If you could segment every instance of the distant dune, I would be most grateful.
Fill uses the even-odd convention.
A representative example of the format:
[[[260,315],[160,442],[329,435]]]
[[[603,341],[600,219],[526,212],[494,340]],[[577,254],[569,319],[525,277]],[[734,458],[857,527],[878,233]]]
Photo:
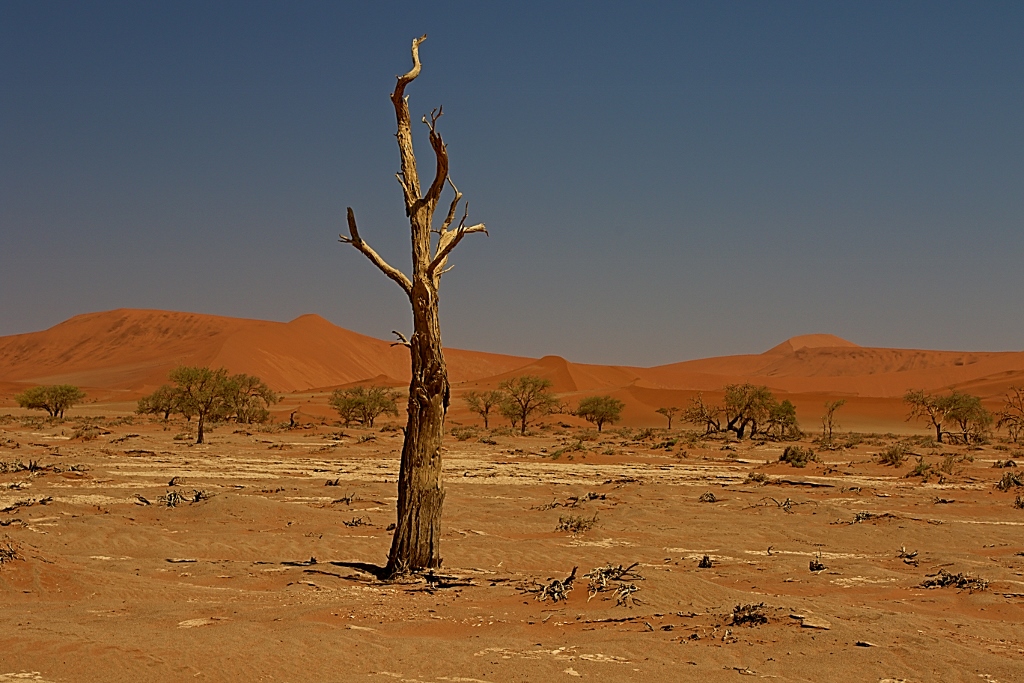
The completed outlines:
[[[345,330],[316,315],[305,315],[287,323],[272,322],[166,311],[121,309],[76,316],[47,330],[0,338],[0,382],[71,383],[93,388],[146,391],[166,381],[168,371],[179,364],[205,365],[258,375],[277,391],[293,391],[340,385],[376,378],[393,383],[407,383],[410,371],[407,350],[384,341]],[[498,374],[528,363],[530,359],[452,349],[447,353],[450,375],[455,383]]]
[[[27,384],[68,382],[96,390],[95,395],[139,396],[166,381],[168,371],[179,364],[219,366],[259,376],[281,393],[322,389],[364,381],[400,385],[409,382],[409,366],[406,348],[340,328],[314,314],[283,323],[164,311],[121,309],[76,316],[47,330],[0,338],[0,387],[6,395]],[[658,423],[652,411],[661,405],[684,405],[698,390],[714,396],[725,384],[743,382],[763,384],[816,412],[828,397],[847,397],[852,405],[845,412],[903,419],[899,399],[909,388],[936,391],[957,388],[995,402],[1012,384],[1024,384],[1024,352],[963,352],[867,348],[826,333],[793,337],[762,353],[709,358],[647,368],[580,364],[552,355],[537,359],[446,348],[450,376],[457,395],[471,389],[493,388],[509,377],[530,373],[552,380],[554,390],[568,399],[589,393],[608,393],[626,401],[626,422]]]

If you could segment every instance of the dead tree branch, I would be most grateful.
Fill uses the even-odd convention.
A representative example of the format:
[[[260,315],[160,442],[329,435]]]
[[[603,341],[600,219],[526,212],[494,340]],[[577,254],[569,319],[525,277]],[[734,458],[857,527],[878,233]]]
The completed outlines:
[[[348,206],[347,215],[350,236],[339,235],[339,242],[350,244],[363,254],[386,275],[400,286],[406,293],[411,295],[412,289],[412,283],[406,275],[386,262],[376,251],[362,240],[359,235],[353,210]]]

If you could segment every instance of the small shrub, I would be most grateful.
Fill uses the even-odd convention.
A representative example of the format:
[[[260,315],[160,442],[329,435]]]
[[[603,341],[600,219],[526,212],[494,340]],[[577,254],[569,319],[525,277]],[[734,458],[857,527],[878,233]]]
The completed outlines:
[[[713,503],[717,502],[717,498],[713,492],[705,492],[699,497],[698,501],[704,503]]]
[[[556,527],[555,531],[566,531],[575,535],[587,532],[597,524],[597,513],[591,518],[580,516],[560,516],[558,525]]]
[[[792,467],[803,468],[810,462],[817,461],[817,457],[813,450],[792,445],[786,447],[782,455],[780,456],[779,461],[789,463]]]
[[[938,573],[933,575],[928,575],[927,579],[921,583],[919,587],[928,588],[947,587],[952,586],[962,590],[967,590],[970,592],[987,590],[989,584],[986,580],[961,573],[953,574],[941,568]]]
[[[903,477],[905,478],[909,478],[917,476],[921,477],[924,481],[928,481],[928,480],[932,474],[932,466],[924,461],[923,456],[919,456],[918,460],[914,468]]]
[[[1014,460],[1010,459],[1008,460],[996,460],[992,467],[996,468],[1016,468],[1017,464]]]
[[[657,434],[657,430],[650,428],[644,428],[632,436],[632,440],[635,442],[639,442],[647,440],[653,437]]]
[[[1017,495],[1014,502],[1014,508],[1019,509],[1024,509],[1024,497]]]
[[[477,430],[472,427],[454,427],[450,430],[450,434],[460,442],[466,441],[476,436]]]
[[[552,452],[549,457],[555,460],[559,459],[563,454],[570,454],[579,451],[584,451],[586,450],[581,441],[577,441],[567,445]]]
[[[1005,472],[999,482],[997,482],[996,487],[1001,491],[1007,491],[1011,488],[1024,486],[1024,478],[1016,472]]]
[[[964,470],[968,463],[973,462],[973,456],[968,454],[962,455],[952,454],[948,454],[943,457],[942,461],[938,466],[938,470],[945,475],[955,475],[959,474]]]
[[[485,437],[479,439],[479,443],[485,444],[488,445],[496,445],[499,443],[493,439]]]
[[[601,436],[596,430],[590,429],[585,429],[580,431],[577,435],[578,440],[582,441],[586,441],[590,442],[597,441]]]
[[[80,439],[83,441],[90,441],[95,439],[103,433],[97,428],[90,425],[81,427],[75,430],[72,434],[72,439]]]
[[[765,624],[769,621],[765,611],[765,607],[764,603],[759,603],[755,604],[739,605],[734,607],[731,620],[731,625],[736,626],[744,625],[747,626],[753,626]]]
[[[753,471],[748,473],[745,483],[750,483],[763,484],[767,483],[768,479],[768,475],[762,472],[757,472]]]
[[[12,562],[19,559],[23,559],[19,553],[19,549],[15,544],[10,541],[5,539],[3,542],[0,542],[0,567],[7,563]]]
[[[173,490],[157,498],[158,502],[169,507],[176,507],[182,503],[194,503],[210,499],[212,495],[202,490],[194,490],[190,493],[183,493]]]
[[[879,463],[886,466],[899,467],[904,463],[911,451],[911,447],[909,443],[900,441],[891,445],[879,454]]]

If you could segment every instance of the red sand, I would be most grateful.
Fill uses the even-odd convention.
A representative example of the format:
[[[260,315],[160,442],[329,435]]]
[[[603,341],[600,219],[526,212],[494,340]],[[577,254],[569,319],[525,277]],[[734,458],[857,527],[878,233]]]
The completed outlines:
[[[963,352],[865,348],[829,334],[795,336],[763,353],[702,359],[648,368],[578,364],[553,355],[535,359],[454,349],[445,350],[455,396],[471,389],[492,388],[507,378],[530,373],[551,380],[555,391],[570,401],[587,394],[608,393],[626,401],[625,423],[635,425],[662,425],[662,418],[653,412],[660,406],[684,406],[697,391],[713,394],[729,383],[751,382],[764,385],[794,401],[800,409],[805,429],[812,428],[825,400],[847,398],[840,420],[867,429],[891,430],[903,423],[905,408],[899,399],[909,389],[939,391],[956,388],[978,394],[994,406],[1010,385],[1024,383],[1024,352]],[[400,386],[409,381],[408,351],[389,342],[348,331],[312,314],[282,323],[163,311],[121,309],[113,311],[80,315],[44,331],[0,338],[0,400],[9,404],[11,396],[27,384],[67,382],[86,387],[92,401],[131,400],[165,382],[168,371],[178,364],[221,366],[259,376],[280,392],[302,392],[368,381]],[[457,421],[473,419],[456,404],[453,416]]]

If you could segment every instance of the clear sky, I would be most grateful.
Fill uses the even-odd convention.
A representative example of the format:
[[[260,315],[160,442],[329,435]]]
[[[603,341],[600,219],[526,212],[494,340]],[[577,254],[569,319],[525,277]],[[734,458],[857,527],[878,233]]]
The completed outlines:
[[[1024,2],[717,2],[699,3],[509,2],[6,2],[0,15],[0,335],[39,330],[79,313],[123,307],[158,308],[277,320],[314,312],[348,329],[383,338],[412,324],[402,293],[351,247],[337,243],[347,205],[355,209],[363,236],[396,266],[410,263],[389,91],[409,65],[410,39],[425,32],[423,75],[408,89],[414,119],[443,103],[440,130],[449,144],[453,178],[470,201],[470,220],[486,222],[491,236],[470,235],[456,251],[442,286],[443,333],[448,346],[535,356],[557,354],[581,362],[651,365],[713,355],[762,351],[795,334],[829,332],[863,345],[974,350],[1024,350]],[[423,126],[416,127],[426,169],[432,166]]]

